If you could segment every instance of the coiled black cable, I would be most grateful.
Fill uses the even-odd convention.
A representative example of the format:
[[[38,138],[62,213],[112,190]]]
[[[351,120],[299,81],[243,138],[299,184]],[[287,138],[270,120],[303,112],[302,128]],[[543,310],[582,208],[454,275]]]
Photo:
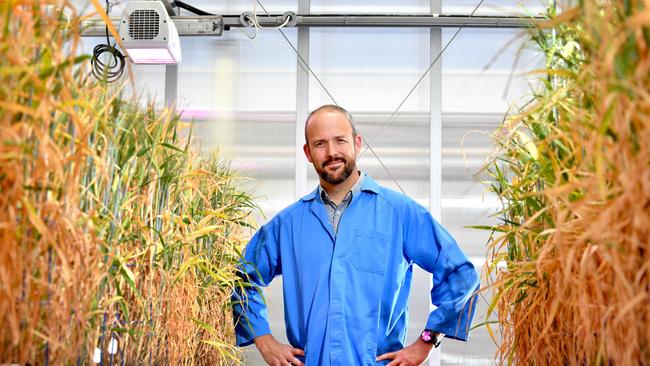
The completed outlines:
[[[115,44],[111,45],[109,37],[108,27],[106,27],[106,44],[99,44],[93,48],[93,54],[91,59],[92,73],[98,80],[111,83],[120,78],[124,71],[126,63],[124,55],[115,47]],[[110,11],[110,6],[108,0],[106,2],[106,14],[108,15]],[[102,56],[106,54],[108,56]]]
[[[91,61],[92,69],[92,73],[98,80],[102,80],[111,83],[120,78],[123,73],[125,66],[125,58],[118,49],[108,43],[109,44],[99,44],[94,47],[93,54]],[[108,61],[102,61],[102,55],[108,54]]]

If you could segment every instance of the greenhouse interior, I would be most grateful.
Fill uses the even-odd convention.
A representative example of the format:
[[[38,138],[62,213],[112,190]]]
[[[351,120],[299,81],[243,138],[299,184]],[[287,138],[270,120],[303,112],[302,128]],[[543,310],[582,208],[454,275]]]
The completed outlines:
[[[649,1],[501,0],[6,0],[0,8],[0,365],[650,365],[650,5]]]

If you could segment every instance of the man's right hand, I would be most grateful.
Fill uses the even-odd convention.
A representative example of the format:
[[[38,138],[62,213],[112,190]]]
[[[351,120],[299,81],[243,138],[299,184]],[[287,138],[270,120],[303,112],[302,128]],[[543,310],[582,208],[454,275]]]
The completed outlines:
[[[267,334],[254,339],[255,344],[267,364],[271,366],[304,366],[303,363],[295,356],[304,356],[304,351],[300,349],[291,347],[290,345],[282,344],[276,341],[271,334]]]

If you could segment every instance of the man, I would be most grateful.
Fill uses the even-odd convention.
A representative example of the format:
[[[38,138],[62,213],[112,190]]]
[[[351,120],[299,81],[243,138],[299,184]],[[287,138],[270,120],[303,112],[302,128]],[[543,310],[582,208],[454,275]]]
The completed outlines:
[[[431,217],[427,210],[404,195],[380,186],[369,176],[357,170],[356,159],[361,148],[361,137],[354,127],[351,115],[345,109],[332,105],[325,105],[312,112],[306,120],[304,153],[320,177],[320,187],[282,211],[256,233],[245,250],[242,275],[257,287],[267,286],[275,276],[282,275],[287,336],[291,346],[276,341],[270,333],[266,306],[258,288],[252,287],[244,294],[236,292],[234,310],[237,345],[243,346],[255,343],[268,365],[338,365],[347,366],[385,364],[392,365],[420,365],[443,335],[449,338],[466,340],[474,309],[474,292],[479,285],[477,272],[449,234]],[[408,318],[407,307],[414,263],[433,274],[432,302],[437,308],[431,312],[420,339],[404,348]]]

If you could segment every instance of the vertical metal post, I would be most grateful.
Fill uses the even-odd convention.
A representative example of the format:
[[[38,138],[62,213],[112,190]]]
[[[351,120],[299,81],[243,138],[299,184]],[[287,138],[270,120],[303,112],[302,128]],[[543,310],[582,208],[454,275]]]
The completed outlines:
[[[433,67],[430,72],[430,201],[429,208],[432,215],[439,223],[442,219],[441,200],[442,172],[441,174],[442,156],[442,100],[441,96],[442,92],[442,58],[440,58]],[[432,27],[430,30],[430,63],[440,54],[442,48],[442,31],[440,27]],[[440,348],[436,348],[431,353],[429,360],[429,366],[440,366],[440,356],[441,352]],[[441,0],[430,0],[430,11],[432,15],[440,14],[442,10],[441,7]]]
[[[167,65],[165,69],[165,108],[171,108],[174,104],[177,98],[178,72],[178,65]],[[170,16],[175,16],[180,15],[180,8],[173,8],[171,0],[161,0],[163,4],[167,10]]]
[[[167,65],[165,71],[165,107],[169,108],[173,106],[177,98],[178,72],[178,65]]]
[[[297,77],[296,100],[295,146],[295,165],[294,188],[294,198],[298,199],[308,192],[307,181],[307,170],[308,166],[302,148],[304,141],[304,127],[305,121],[308,115],[309,91],[309,71],[307,66],[297,57]],[[298,27],[298,41],[297,50],[305,62],[309,63],[309,48],[310,34],[309,27]],[[309,14],[310,10],[310,0],[299,0],[299,5],[298,14]]]

